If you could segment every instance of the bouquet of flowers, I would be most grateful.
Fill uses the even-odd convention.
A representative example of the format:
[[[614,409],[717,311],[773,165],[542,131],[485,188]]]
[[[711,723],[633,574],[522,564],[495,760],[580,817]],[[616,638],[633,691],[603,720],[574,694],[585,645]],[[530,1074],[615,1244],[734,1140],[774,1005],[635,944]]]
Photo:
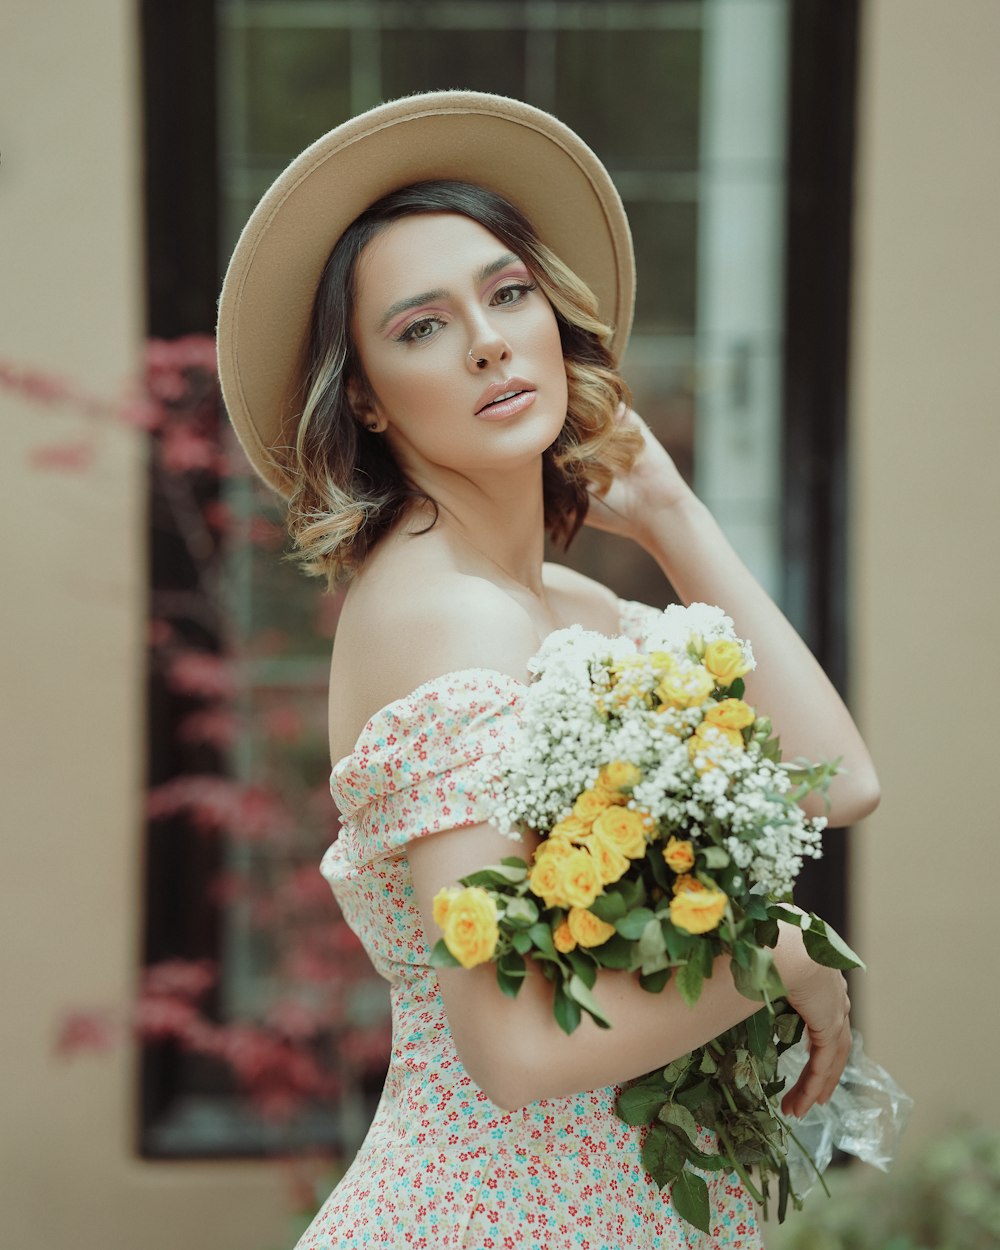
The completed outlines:
[[[780,919],[802,926],[806,950],[815,962],[844,970],[862,963],[828,924],[787,905],[805,857],[819,857],[824,818],[807,818],[798,803],[808,792],[824,792],[837,770],[836,763],[784,762],[769,720],[744,701],[744,677],[755,665],[750,645],[736,636],[731,619],[715,606],[668,607],[640,651],[631,641],[573,628],[552,633],[533,660],[519,734],[489,779],[494,824],[516,839],[528,830],[541,839],[530,860],[513,856],[471,875],[436,896],[433,917],[445,933],[431,954],[435,966],[495,963],[499,988],[516,997],[530,956],[554,986],[553,1014],[565,1033],[573,1032],[585,1011],[603,1028],[609,1024],[592,992],[600,968],[634,971],[644,989],[657,993],[673,978],[684,1003],[694,1005],[718,955],[728,954],[735,984],[743,994],[764,1004],[760,1011],[709,1044],[630,1084],[619,1096],[617,1112],[630,1125],[648,1125],[642,1155],[645,1168],[661,1187],[669,1184],[678,1214],[703,1231],[709,1224],[708,1190],[700,1171],[735,1170],[766,1213],[770,1177],[777,1175],[780,1219],[792,1193],[787,1160],[791,1129],[778,1112],[778,1057],[799,1039],[803,1022],[788,1006],[772,958]],[[697,1126],[713,1130],[719,1154],[703,1152]]]

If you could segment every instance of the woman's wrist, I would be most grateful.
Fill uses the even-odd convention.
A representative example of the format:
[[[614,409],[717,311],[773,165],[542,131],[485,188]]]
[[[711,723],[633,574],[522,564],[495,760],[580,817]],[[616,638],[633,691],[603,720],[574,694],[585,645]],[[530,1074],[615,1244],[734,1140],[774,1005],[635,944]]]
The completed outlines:
[[[672,550],[686,548],[691,530],[714,522],[707,508],[685,483],[682,490],[652,491],[642,501],[637,510],[638,514],[635,519],[636,540],[642,548],[662,565],[670,563]]]

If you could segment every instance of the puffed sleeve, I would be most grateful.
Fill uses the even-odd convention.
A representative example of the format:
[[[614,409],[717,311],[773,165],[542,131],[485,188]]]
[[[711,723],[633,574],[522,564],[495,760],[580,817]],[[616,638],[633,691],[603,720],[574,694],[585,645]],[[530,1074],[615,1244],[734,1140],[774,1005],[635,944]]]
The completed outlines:
[[[331,792],[342,817],[336,859],[356,869],[400,852],[410,840],[444,830],[481,823],[490,817],[483,793],[489,758],[501,750],[515,732],[525,687],[514,678],[492,670],[471,669],[438,677],[378,712],[367,724],[352,753],[336,765],[331,776]]]

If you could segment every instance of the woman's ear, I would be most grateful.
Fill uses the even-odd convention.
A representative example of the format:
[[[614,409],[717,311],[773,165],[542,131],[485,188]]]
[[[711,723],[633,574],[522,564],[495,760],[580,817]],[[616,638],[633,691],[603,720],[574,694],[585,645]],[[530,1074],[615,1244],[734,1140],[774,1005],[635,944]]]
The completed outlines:
[[[386,424],[379,411],[377,403],[368,386],[362,380],[352,376],[346,383],[346,394],[352,411],[359,425],[366,430],[373,433],[383,433]]]

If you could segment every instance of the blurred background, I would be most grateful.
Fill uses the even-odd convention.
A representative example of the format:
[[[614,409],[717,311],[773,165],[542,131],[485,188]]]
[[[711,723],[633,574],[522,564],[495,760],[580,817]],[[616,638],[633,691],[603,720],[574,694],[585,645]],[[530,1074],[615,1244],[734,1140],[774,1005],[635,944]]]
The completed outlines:
[[[288,0],[7,1],[0,47],[0,405],[12,445],[2,457],[3,909],[0,930],[4,975],[1,1243],[118,1250],[209,1244],[216,1250],[287,1246],[363,1137],[387,1060],[386,999],[316,871],[337,827],[327,788],[326,677],[339,600],[283,562],[279,509],[239,463],[216,392],[211,338],[220,279],[239,230],[262,192],[300,148],[356,112],[411,91],[455,87],[507,93],[557,113],[609,166],[633,222],[639,277],[636,324],[624,369],[642,411],[842,689],[869,740],[884,785],[881,809],[850,834],[832,833],[801,898],[845,930],[870,967],[851,987],[867,1049],[917,1101],[897,1183],[926,1196],[929,1166],[975,1228],[1000,1228],[996,1149],[1000,1104],[992,1047],[1000,1017],[991,959],[996,870],[989,677],[997,629],[1000,437],[1000,165],[1000,4],[995,0]],[[650,560],[602,535],[583,535],[564,558],[630,597],[665,605],[672,593]],[[944,1228],[896,1248],[981,1243]]]

